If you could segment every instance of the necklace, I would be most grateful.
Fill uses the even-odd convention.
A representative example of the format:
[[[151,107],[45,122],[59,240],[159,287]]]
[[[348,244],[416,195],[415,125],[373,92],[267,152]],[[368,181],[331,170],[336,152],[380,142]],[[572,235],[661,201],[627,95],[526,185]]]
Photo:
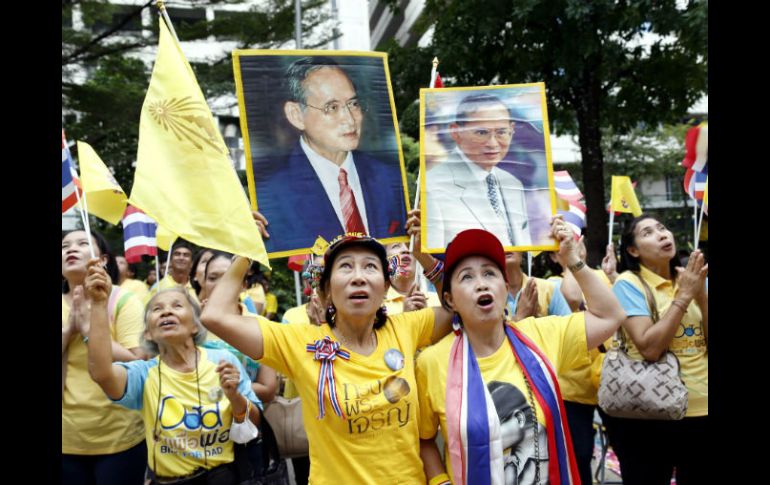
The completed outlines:
[[[154,440],[153,447],[153,466],[152,472],[157,475],[157,468],[156,455],[157,445],[160,440],[160,433],[158,429],[160,414],[160,407],[162,394],[161,390],[162,384],[162,377],[161,366],[162,362],[160,354],[158,357],[158,393],[156,414],[153,429],[153,436]],[[196,345],[195,350],[195,356],[194,361],[196,377],[196,383],[199,414],[203,410],[201,397],[198,364],[198,350]],[[206,451],[207,444],[204,441],[204,451],[203,449],[204,465],[205,469],[208,469]],[[202,428],[201,423],[198,426]]]
[[[339,326],[334,329],[336,330],[335,334],[341,342],[351,349],[351,340],[340,331]],[[376,348],[377,342],[376,332],[372,329],[370,336],[368,344]]]

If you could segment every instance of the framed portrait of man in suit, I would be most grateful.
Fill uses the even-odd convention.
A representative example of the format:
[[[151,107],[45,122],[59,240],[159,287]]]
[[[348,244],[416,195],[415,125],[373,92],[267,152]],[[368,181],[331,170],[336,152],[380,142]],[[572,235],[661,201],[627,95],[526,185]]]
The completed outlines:
[[[423,252],[443,253],[456,234],[466,229],[477,228],[489,231],[499,238],[506,251],[557,250],[556,242],[550,235],[550,219],[556,212],[556,206],[544,83],[512,85],[426,89],[420,89],[420,145],[421,235]]]
[[[373,52],[296,50],[292,51],[264,50],[237,50],[232,53],[246,160],[251,207],[262,213],[268,221],[269,238],[264,241],[270,258],[308,253],[319,235],[328,241],[345,232],[365,233],[385,243],[407,240],[405,226],[408,203],[405,172],[386,54]]]

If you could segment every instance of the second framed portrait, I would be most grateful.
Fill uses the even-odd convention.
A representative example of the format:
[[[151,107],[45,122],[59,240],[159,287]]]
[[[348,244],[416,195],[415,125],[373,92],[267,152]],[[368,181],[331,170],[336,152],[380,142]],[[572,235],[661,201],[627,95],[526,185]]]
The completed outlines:
[[[270,258],[308,253],[319,235],[328,241],[345,232],[365,233],[385,243],[408,240],[404,228],[408,206],[405,172],[386,54],[373,52],[319,51],[236,50],[232,53],[247,163],[249,189],[252,206],[267,218],[270,237],[264,241]]]
[[[556,209],[544,83],[432,89],[420,89],[420,144],[422,244],[423,252],[443,253],[456,234],[466,229],[477,228],[486,230],[496,235],[507,251],[542,250],[557,250],[556,242],[550,237],[550,220]]]

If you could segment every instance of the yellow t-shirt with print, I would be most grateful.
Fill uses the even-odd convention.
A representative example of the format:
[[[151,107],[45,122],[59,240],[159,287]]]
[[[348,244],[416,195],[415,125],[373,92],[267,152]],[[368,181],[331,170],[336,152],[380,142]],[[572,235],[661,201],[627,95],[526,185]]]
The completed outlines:
[[[67,349],[67,371],[62,403],[62,416],[61,425],[62,453],[78,455],[97,455],[118,453],[136,445],[144,439],[144,428],[140,414],[112,403],[105,395],[102,389],[91,378],[88,371],[88,363],[87,346],[78,334],[70,343]],[[124,301],[110,329],[112,339],[127,349],[140,347],[140,338],[144,330],[142,303],[133,295],[129,295]],[[69,305],[62,295],[62,326],[67,325],[70,311]]]
[[[388,315],[396,315],[403,312],[403,304],[406,298],[407,297],[400,293],[391,285],[386,295],[384,302]],[[427,307],[440,307],[441,303],[437,293],[428,291],[426,294],[427,300]]]
[[[668,348],[678,357],[680,365],[680,374],[688,389],[688,406],[686,417],[708,416],[708,354],[706,342],[701,323],[702,313],[694,299],[689,305]],[[628,316],[650,315],[645,289],[635,274],[626,270],[616,280],[613,290]],[[655,302],[659,316],[662,318],[668,310],[678,287],[640,264],[640,275],[649,286]],[[629,356],[641,360],[642,356],[624,329],[623,336],[627,345]]]
[[[329,325],[279,324],[260,319],[264,342],[264,356],[261,362],[292,378],[302,401],[303,420],[308,437],[310,456],[310,480],[314,485],[371,483],[404,484],[422,484],[426,482],[419,453],[418,424],[418,402],[414,372],[414,356],[417,349],[429,344],[434,325],[433,308],[389,316],[386,325],[376,330],[377,348],[371,355],[365,356],[352,352],[349,361],[337,356],[333,366],[338,399],[346,420],[335,414],[328,397],[328,391],[324,394],[325,416],[319,420],[317,388],[320,365],[306,349],[306,345],[327,337],[336,340]],[[394,371],[385,364],[385,353],[390,349],[397,349],[403,357],[403,368]]]
[[[596,405],[598,402],[598,381],[596,377],[598,369],[599,373],[605,354],[594,348],[589,351],[590,364],[579,368],[571,369],[559,374],[558,377],[563,399],[569,401],[591,405]],[[593,269],[592,271],[611,289],[612,284],[602,269]],[[611,336],[604,344],[607,350],[612,340]]]
[[[557,373],[568,369],[588,365],[588,361],[584,313],[580,312],[567,316],[551,316],[539,318],[530,317],[515,323],[514,326],[531,339],[546,356]],[[446,391],[449,354],[456,335],[451,333],[436,344],[424,350],[417,359],[416,376],[418,389],[420,417],[419,421],[420,439],[431,440],[440,428],[445,445],[444,456],[449,457],[447,450],[446,405]],[[495,380],[511,384],[519,390],[532,405],[521,369],[516,361],[506,336],[499,348],[491,356],[476,358],[485,385]],[[537,418],[541,425],[545,425],[543,412],[539,404],[535,402]],[[448,476],[452,477],[452,466],[450,458],[445,458]],[[541,469],[541,477],[546,484],[547,464],[542,464]],[[541,450],[541,458],[547,457],[547,450]]]
[[[125,394],[115,402],[130,409],[140,410],[145,424],[145,437],[148,447],[148,464],[159,477],[179,477],[187,475],[199,468],[209,469],[234,461],[233,442],[229,439],[232,420],[232,408],[226,396],[214,401],[208,393],[211,389],[220,387],[219,374],[215,371],[221,359],[236,365],[240,373],[238,391],[255,405],[259,405],[259,400],[253,392],[246,372],[236,357],[226,350],[199,348],[199,362],[197,371],[180,372],[158,361],[157,357],[148,361],[136,361],[128,363],[115,363],[126,368],[128,375]],[[154,440],[155,429],[159,434],[159,441]]]
[[[142,281],[134,279],[127,279],[119,286],[123,289],[134,293],[142,302],[146,296],[148,292],[148,286]]]

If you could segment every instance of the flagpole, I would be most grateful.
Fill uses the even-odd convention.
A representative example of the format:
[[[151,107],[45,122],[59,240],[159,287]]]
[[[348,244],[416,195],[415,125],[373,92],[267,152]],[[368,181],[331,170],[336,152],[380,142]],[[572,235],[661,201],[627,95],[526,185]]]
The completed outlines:
[[[527,251],[528,272],[528,277],[531,277],[532,261],[532,256],[531,252]]]
[[[88,234],[88,244],[90,252],[91,258],[96,258],[93,246],[89,219],[88,214],[88,209],[86,195],[85,190],[83,190],[83,195],[82,200],[79,194],[78,188],[76,185],[75,190],[77,199],[79,204],[80,204],[81,218],[84,224],[84,228]]]
[[[164,4],[162,0],[157,0],[157,6],[163,17],[165,21],[167,26],[172,34],[177,43],[180,43],[176,33],[172,23],[168,15]]]
[[[415,269],[418,285],[421,291],[427,291],[427,284],[423,275],[423,269],[418,261],[416,264]],[[419,208],[420,195],[421,191],[421,170],[418,166],[418,172],[416,180],[416,191],[413,209]],[[431,77],[429,85],[430,88],[434,88],[435,84],[438,62],[437,56],[433,58],[432,64]],[[409,250],[410,254],[413,254],[414,246],[414,235],[410,236]]]
[[[295,291],[296,300],[297,304],[296,306],[301,306],[302,302],[301,301],[301,296],[300,279],[299,272],[295,271],[293,271],[294,275]]]
[[[615,212],[611,205],[610,206],[610,210],[609,231],[609,237],[608,244],[612,244],[612,238],[614,226],[614,212]]]
[[[699,238],[702,228],[702,221],[705,207],[705,203],[701,202],[701,208],[699,217],[697,225],[696,234],[697,235],[695,240],[694,249],[697,250],[699,246],[699,242],[700,236]],[[696,202],[696,206],[697,208],[697,204]]]
[[[694,233],[694,239],[693,248],[697,248],[698,241],[698,237],[697,216],[697,210],[698,208],[697,199],[694,199],[693,215]]]

